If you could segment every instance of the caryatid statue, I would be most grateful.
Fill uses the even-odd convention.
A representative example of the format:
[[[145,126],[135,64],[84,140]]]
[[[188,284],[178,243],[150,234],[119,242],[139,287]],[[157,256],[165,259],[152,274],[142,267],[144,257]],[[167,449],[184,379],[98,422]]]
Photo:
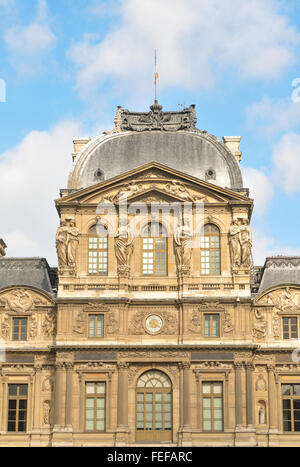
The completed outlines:
[[[233,219],[232,223],[229,230],[229,236],[230,252],[232,264],[232,268],[235,269],[239,268],[241,265],[241,251],[240,230],[240,221],[237,219]]]
[[[130,263],[133,251],[133,243],[134,237],[132,232],[128,225],[121,225],[118,230],[115,236],[114,240],[115,254],[117,259],[118,267],[118,271],[120,275],[128,275],[130,270]]]
[[[192,246],[193,232],[189,225],[179,225],[176,230],[174,236],[174,246],[175,256],[178,272],[189,272],[190,270],[192,253],[193,251]]]
[[[240,228],[241,253],[241,266],[247,269],[250,269],[251,265],[252,251],[252,233],[247,219],[244,219]]]
[[[78,235],[79,237],[79,231],[75,223],[74,219],[70,218],[65,219],[67,220],[62,221],[56,235],[56,245],[60,272],[70,271],[74,272],[76,268],[76,255],[79,242]]]

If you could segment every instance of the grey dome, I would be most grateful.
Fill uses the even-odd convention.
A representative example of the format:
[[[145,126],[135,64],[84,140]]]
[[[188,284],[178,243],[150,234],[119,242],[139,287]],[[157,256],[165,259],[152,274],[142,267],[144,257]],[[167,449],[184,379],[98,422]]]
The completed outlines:
[[[156,161],[173,168],[201,179],[206,180],[206,175],[210,170],[214,172],[214,181],[209,180],[219,186],[235,189],[234,188],[243,188],[241,172],[239,166],[231,152],[227,149],[223,143],[204,133],[194,133],[186,131],[169,132],[159,131],[129,132],[112,135],[97,144],[95,140],[92,151],[86,149],[81,156],[82,162],[79,173],[79,185],[75,188],[85,188],[99,182],[99,173],[106,180],[125,172],[143,165],[152,161]],[[85,151],[89,152],[88,157],[84,157]]]

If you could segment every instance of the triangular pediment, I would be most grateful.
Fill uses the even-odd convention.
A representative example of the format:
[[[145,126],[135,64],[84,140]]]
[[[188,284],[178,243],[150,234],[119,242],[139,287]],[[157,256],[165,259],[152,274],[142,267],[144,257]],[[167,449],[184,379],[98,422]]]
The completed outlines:
[[[96,204],[107,201],[117,203],[126,198],[130,202],[142,200],[153,197],[159,201],[168,201],[218,203],[246,204],[252,206],[252,200],[242,194],[233,191],[199,179],[156,162],[152,162],[108,180],[84,189],[68,194],[55,202],[59,210],[60,205],[73,204]]]

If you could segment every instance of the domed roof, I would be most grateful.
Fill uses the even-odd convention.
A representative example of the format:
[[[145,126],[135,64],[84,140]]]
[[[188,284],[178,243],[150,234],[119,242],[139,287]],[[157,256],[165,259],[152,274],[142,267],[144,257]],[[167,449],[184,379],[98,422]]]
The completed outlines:
[[[153,105],[150,113],[130,112],[119,107],[115,120],[116,128],[111,132],[103,135],[93,140],[83,148],[77,157],[76,163],[69,180],[69,189],[75,189],[86,188],[103,180],[107,180],[122,173],[146,164],[152,161],[157,161],[169,167],[210,182],[225,188],[238,189],[243,188],[242,176],[238,162],[225,144],[212,135],[207,134],[207,132],[196,129],[195,125],[196,121],[195,106],[176,112],[162,112],[162,107],[158,105]]]

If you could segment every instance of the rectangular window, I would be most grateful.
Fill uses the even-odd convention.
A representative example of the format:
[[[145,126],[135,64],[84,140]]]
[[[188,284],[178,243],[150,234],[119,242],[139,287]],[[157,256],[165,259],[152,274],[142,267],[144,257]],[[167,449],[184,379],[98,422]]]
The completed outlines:
[[[223,386],[222,382],[202,382],[202,396],[203,418],[203,431],[223,431]]]
[[[282,390],[283,422],[283,431],[290,432],[300,432],[300,384],[282,384]]]
[[[106,400],[106,382],[90,382],[86,384],[86,404],[85,423],[85,427],[86,431],[105,431]]]
[[[205,337],[220,337],[220,326],[219,324],[220,318],[219,314],[206,314],[204,315],[205,325]]]
[[[143,238],[143,275],[161,276],[165,276],[167,273],[167,246],[165,238]]]
[[[27,409],[28,384],[9,384],[8,387],[8,432],[26,432]]]
[[[108,271],[108,237],[89,237],[89,274],[94,275],[98,274],[101,275],[107,275]]]
[[[27,318],[14,318],[13,321],[13,341],[26,341],[27,339]]]
[[[94,338],[98,337],[103,339],[104,335],[104,327],[103,329],[104,316],[102,315],[96,314],[98,315],[89,315],[89,337]]]
[[[297,339],[298,337],[298,321],[297,317],[284,317],[283,320],[283,339]]]

